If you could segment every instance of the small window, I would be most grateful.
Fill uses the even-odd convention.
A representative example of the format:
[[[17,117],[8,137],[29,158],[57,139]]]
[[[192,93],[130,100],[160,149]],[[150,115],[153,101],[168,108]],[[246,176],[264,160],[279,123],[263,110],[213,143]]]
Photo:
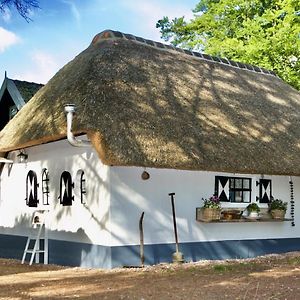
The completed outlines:
[[[247,203],[251,202],[251,188],[252,190],[251,183],[252,183],[251,178],[232,177],[220,176],[215,176],[215,193],[220,199],[220,201],[228,202],[241,203]]]
[[[38,187],[39,185],[37,181],[37,177],[36,173],[32,170],[30,170],[27,175],[26,180],[26,204],[30,207],[37,207],[39,202],[38,197]]]
[[[14,106],[10,106],[9,109],[9,120],[10,120],[17,114],[18,110],[16,106],[17,105],[12,105]]]
[[[60,192],[59,196],[60,202],[63,206],[71,206],[74,199],[73,193],[74,183],[72,182],[72,178],[70,173],[66,171],[65,171],[61,174],[60,183]]]

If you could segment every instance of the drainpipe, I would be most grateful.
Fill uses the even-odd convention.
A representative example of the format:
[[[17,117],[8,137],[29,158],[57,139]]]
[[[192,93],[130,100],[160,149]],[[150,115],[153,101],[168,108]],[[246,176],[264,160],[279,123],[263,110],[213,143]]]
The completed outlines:
[[[67,117],[67,138],[69,142],[72,146],[79,147],[84,147],[89,146],[91,145],[90,141],[79,140],[73,135],[72,130],[72,126],[73,116],[75,113],[76,108],[74,104],[67,104],[64,109]]]

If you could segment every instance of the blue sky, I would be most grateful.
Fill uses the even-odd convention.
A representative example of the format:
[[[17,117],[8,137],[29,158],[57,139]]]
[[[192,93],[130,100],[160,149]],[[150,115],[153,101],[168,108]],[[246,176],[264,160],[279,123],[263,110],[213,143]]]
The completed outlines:
[[[9,78],[45,83],[64,65],[87,47],[96,34],[106,29],[112,29],[154,40],[160,40],[159,30],[155,28],[156,21],[166,15],[170,18],[184,16],[188,19],[193,17],[192,9],[196,6],[198,0],[79,0],[40,0],[40,10],[34,10],[31,14],[32,22],[28,23],[15,12],[9,10],[0,16],[0,80],[3,79],[5,69]]]

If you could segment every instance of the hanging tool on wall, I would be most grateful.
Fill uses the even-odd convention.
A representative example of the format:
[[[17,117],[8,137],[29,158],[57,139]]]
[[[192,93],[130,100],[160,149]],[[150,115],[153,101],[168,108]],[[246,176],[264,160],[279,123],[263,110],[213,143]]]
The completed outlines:
[[[141,267],[144,267],[144,239],[143,224],[144,212],[142,212],[139,222],[140,239],[140,255],[141,263]]]
[[[173,253],[172,258],[174,263],[180,263],[184,262],[184,258],[183,254],[179,251],[179,246],[177,228],[176,219],[175,208],[174,199],[175,193],[169,193],[169,195],[171,198],[172,211],[173,219],[174,231],[175,237],[176,251],[177,252]]]

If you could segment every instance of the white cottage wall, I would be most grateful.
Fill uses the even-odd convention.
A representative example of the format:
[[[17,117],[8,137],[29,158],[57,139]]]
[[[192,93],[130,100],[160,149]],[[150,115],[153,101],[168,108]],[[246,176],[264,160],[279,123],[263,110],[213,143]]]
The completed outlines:
[[[210,197],[214,193],[215,175],[236,176],[252,178],[252,201],[255,202],[258,191],[255,183],[262,176],[258,175],[245,175],[209,172],[173,170],[165,169],[147,169],[150,175],[150,179],[142,181],[141,176],[144,169],[135,167],[112,167],[110,173],[112,185],[111,190],[111,218],[112,246],[131,245],[139,245],[139,220],[141,213],[145,211],[144,222],[144,234],[145,244],[174,243],[174,236],[171,205],[169,193],[175,192],[175,202],[179,240],[181,243],[230,240],[269,239],[296,238],[300,236],[299,224],[300,206],[300,182],[299,177],[293,177],[295,200],[295,227],[291,227],[291,222],[265,222],[231,223],[206,223],[195,221],[196,207],[202,206],[202,198]],[[273,197],[289,202],[290,198],[289,176],[268,176],[264,177],[272,180],[273,190]],[[221,207],[234,207],[245,208],[247,204],[224,203]],[[287,217],[290,218],[290,203],[287,212]],[[266,204],[258,204],[262,207],[268,208]]]
[[[126,264],[139,265],[139,218],[144,211],[144,234],[146,263],[152,264],[170,260],[174,247],[174,235],[171,204],[169,193],[175,192],[175,204],[180,247],[190,261],[208,258],[248,257],[266,253],[287,251],[300,248],[299,216],[300,212],[300,177],[294,177],[295,213],[295,227],[291,226],[291,222],[205,223],[196,221],[196,207],[202,206],[202,198],[208,198],[214,193],[215,175],[248,177],[252,179],[252,188],[251,201],[255,203],[258,190],[255,183],[262,175],[244,175],[210,172],[147,168],[150,175],[149,180],[142,180],[141,175],[144,169],[137,167],[116,167],[103,165],[92,147],[83,148],[73,147],[65,140],[27,148],[28,159],[26,163],[17,163],[17,151],[11,152],[8,157],[14,160],[13,165],[5,165],[1,173],[0,206],[0,228],[1,256],[20,258],[25,245],[25,237],[30,232],[33,212],[38,209],[48,209],[47,227],[49,231],[49,248],[50,262],[89,267],[102,267],[109,268]],[[71,206],[63,206],[58,199],[60,182],[60,177],[63,171],[69,171],[75,184],[74,190],[75,198]],[[37,208],[28,207],[25,202],[26,177],[30,169],[36,172],[39,185],[39,203]],[[264,177],[272,180],[273,196],[289,202],[290,198],[289,178],[285,176],[268,176]],[[49,173],[49,205],[44,205],[42,199],[42,172],[45,167]],[[83,170],[86,181],[86,194],[84,204],[80,201],[79,179],[78,175]],[[245,208],[247,204],[222,203],[222,207],[234,207]],[[286,216],[290,218],[290,202]],[[12,247],[19,249],[12,255]],[[266,208],[266,204],[259,205]]]

